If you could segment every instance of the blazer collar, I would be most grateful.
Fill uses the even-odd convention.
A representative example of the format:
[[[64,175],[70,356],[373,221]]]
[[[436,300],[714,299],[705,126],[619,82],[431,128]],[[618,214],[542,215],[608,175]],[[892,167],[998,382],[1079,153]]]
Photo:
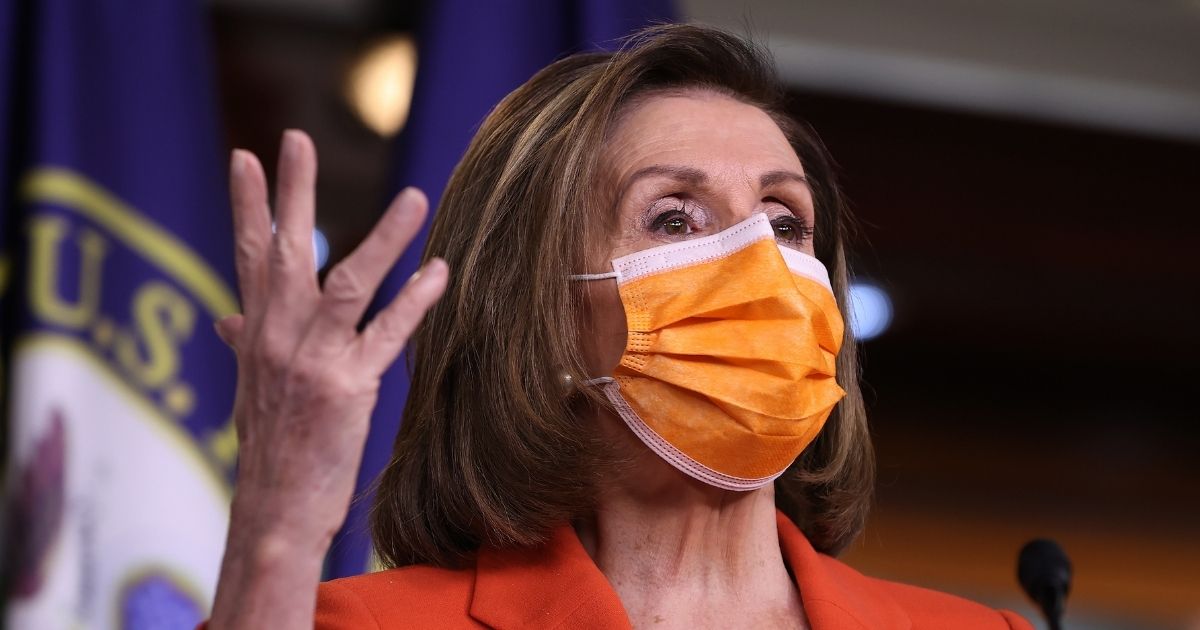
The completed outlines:
[[[815,630],[833,629],[894,630],[909,630],[913,624],[904,609],[870,579],[834,558],[816,552],[799,528],[781,512],[777,512],[777,526],[781,548],[786,562],[793,572],[810,625]]]
[[[570,524],[564,524],[554,529],[547,543],[537,548],[501,549],[485,546],[477,554],[476,578],[469,614],[477,620],[498,630],[516,630],[530,628],[566,628],[627,629],[632,627],[616,593],[587,553]],[[911,630],[911,621],[902,608],[870,580],[837,560],[816,552],[800,530],[783,513],[777,513],[777,527],[782,552],[795,577],[811,627],[815,630],[835,630],[859,628],[874,630]]]
[[[594,629],[631,629],[631,624],[616,592],[585,550],[571,526],[566,523],[554,529],[547,543],[537,548],[501,549],[483,546],[477,556],[475,587],[469,614],[480,622],[499,630],[565,628]]]

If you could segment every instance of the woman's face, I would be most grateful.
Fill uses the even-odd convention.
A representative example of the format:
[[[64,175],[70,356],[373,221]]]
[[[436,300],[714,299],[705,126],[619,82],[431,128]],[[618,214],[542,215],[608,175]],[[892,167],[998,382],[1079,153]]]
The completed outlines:
[[[624,113],[604,151],[602,163],[608,198],[615,200],[616,221],[606,249],[602,246],[597,260],[589,261],[589,271],[609,271],[609,260],[651,247],[711,235],[761,212],[771,220],[779,243],[813,255],[814,203],[801,163],[779,127],[762,109],[710,91],[695,90],[684,93],[648,97]],[[621,359],[626,344],[626,319],[614,280],[588,281],[590,304],[586,322],[585,356],[590,376],[610,376]],[[686,270],[677,272],[686,280]]]

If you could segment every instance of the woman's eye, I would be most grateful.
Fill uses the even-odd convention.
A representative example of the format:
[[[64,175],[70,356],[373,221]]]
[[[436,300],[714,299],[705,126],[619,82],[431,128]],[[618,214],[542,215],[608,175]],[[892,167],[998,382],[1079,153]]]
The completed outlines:
[[[796,217],[782,217],[771,222],[778,240],[789,243],[802,243],[811,237],[813,232],[812,228],[808,226],[806,222]]]
[[[680,217],[674,217],[667,220],[663,225],[663,229],[664,233],[674,236],[687,234],[689,230],[689,227],[684,219]]]
[[[692,227],[687,216],[681,210],[671,210],[661,214],[656,217],[651,226],[652,230],[668,236],[683,236],[692,233]]]

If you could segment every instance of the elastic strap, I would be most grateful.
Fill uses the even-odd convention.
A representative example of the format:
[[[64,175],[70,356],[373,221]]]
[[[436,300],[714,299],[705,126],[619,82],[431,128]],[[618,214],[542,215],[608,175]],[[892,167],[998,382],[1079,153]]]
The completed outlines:
[[[579,280],[584,281],[608,279],[615,279],[619,277],[618,272],[614,271],[612,272],[589,274],[575,274],[568,276],[570,280]]]

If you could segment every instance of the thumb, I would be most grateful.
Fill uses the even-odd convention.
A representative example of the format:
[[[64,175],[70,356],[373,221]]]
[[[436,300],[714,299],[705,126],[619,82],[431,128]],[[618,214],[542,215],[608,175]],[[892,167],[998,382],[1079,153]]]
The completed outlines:
[[[221,318],[215,322],[214,327],[217,334],[225,344],[236,350],[236,345],[244,329],[245,322],[243,314],[235,314]]]

